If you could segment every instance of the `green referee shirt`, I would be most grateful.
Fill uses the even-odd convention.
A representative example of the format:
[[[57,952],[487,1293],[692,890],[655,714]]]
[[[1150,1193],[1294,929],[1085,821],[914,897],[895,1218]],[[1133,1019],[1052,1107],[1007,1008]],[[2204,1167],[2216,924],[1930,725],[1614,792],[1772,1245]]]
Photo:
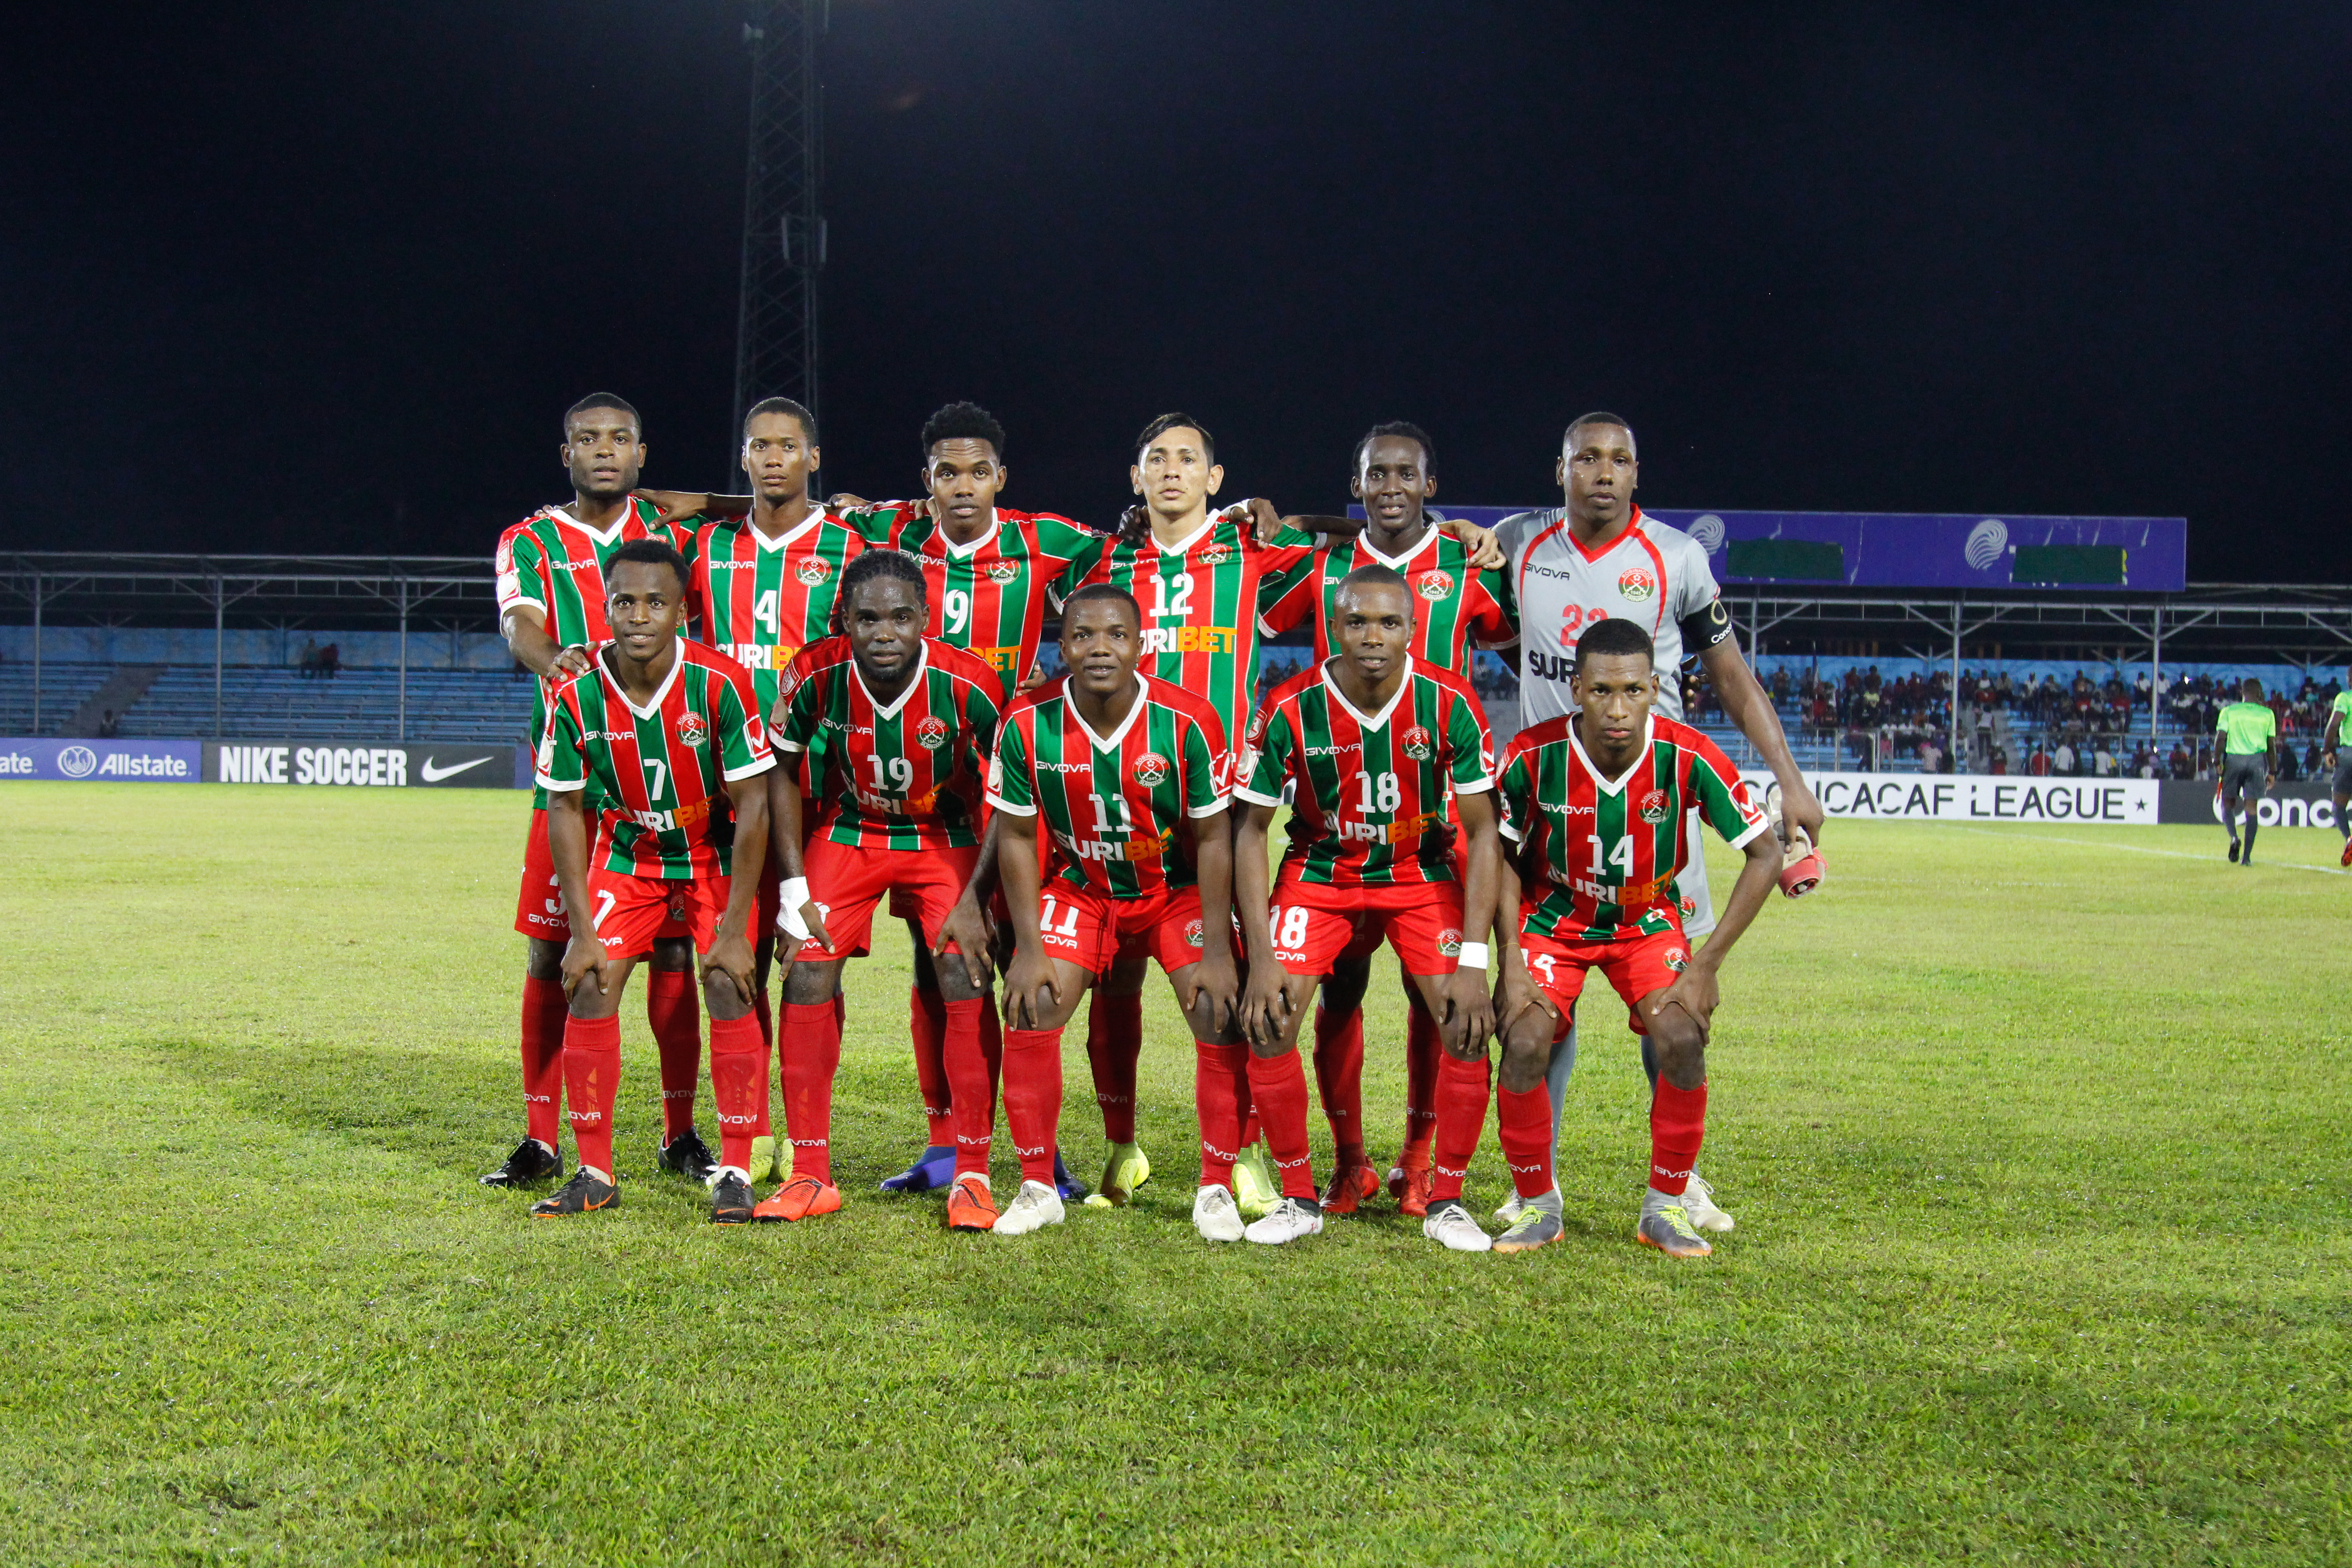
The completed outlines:
[[[2352,735],[2346,732],[2346,726],[2352,723],[2352,689],[2338,694],[2334,700],[2331,713],[2335,721],[2334,728],[2338,744],[2352,743]]]
[[[2267,752],[2276,731],[2276,716],[2263,704],[2249,701],[2236,701],[2221,708],[2217,720],[2217,729],[2224,736],[2226,753],[2233,756],[2260,755]]]

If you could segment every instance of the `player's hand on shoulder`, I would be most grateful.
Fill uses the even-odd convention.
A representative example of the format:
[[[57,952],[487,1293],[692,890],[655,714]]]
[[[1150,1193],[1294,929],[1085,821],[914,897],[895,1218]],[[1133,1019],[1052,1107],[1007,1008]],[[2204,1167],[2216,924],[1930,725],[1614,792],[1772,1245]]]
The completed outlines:
[[[712,508],[712,498],[709,493],[642,489],[633,492],[638,499],[652,501],[659,514],[656,521],[667,523],[709,512]]]
[[[866,499],[844,490],[828,496],[825,500],[825,506],[836,511],[856,510],[867,509],[871,503]],[[928,511],[928,500],[924,508]]]
[[[550,679],[556,680],[589,673],[593,668],[593,654],[586,646],[575,644],[564,647],[558,651],[551,664]]]
[[[1496,540],[1496,531],[1464,519],[1447,518],[1442,527],[1463,542],[1468,550],[1468,565],[1476,570],[1499,569],[1505,564],[1505,557]]]

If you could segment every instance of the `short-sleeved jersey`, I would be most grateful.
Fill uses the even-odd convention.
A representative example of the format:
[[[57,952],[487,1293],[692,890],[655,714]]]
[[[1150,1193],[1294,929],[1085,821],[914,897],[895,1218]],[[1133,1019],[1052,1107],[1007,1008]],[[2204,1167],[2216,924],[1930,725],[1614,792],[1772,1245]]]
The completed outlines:
[[[2217,730],[2224,738],[2225,751],[2228,755],[2262,755],[2269,751],[2276,732],[2276,715],[2263,703],[2241,700],[2222,706],[2217,716]]]
[[[2352,745],[2352,736],[2345,733],[2345,727],[2352,722],[2352,690],[2337,693],[2332,703],[2331,711],[2332,721],[2328,730],[2329,736],[2339,745]]]
[[[1417,659],[1459,672],[1466,670],[1472,648],[1507,647],[1517,636],[1516,603],[1503,571],[1472,569],[1467,546],[1433,523],[1422,542],[1395,558],[1382,554],[1362,535],[1318,549],[1308,561],[1283,574],[1260,616],[1260,632],[1273,637],[1312,619],[1317,661],[1329,658],[1337,592],[1348,574],[1364,565],[1383,565],[1402,574],[1414,594],[1414,630],[1411,653]]]
[[[1522,867],[1521,930],[1575,943],[1663,933],[1679,929],[1674,881],[1696,848],[1685,839],[1686,814],[1695,806],[1709,826],[1737,848],[1768,828],[1766,816],[1740,784],[1736,768],[1700,731],[1654,716],[1638,759],[1617,779],[1603,778],[1582,748],[1570,717],[1554,718],[1518,732],[1507,750],[1497,784],[1502,835],[1519,846]]]
[[[649,500],[631,496],[623,515],[603,531],[589,530],[577,521],[569,506],[549,506],[504,531],[494,553],[495,591],[500,621],[520,606],[539,611],[548,633],[560,646],[593,647],[609,639],[604,569],[613,553],[625,543],[649,539],[670,544],[693,563],[697,547],[693,527],[658,521],[658,509]],[[535,740],[544,732],[549,713],[548,682],[541,681],[535,692],[530,734]],[[534,791],[534,806],[544,806],[544,791]],[[596,794],[592,787],[590,804],[594,808]]]
[[[1097,735],[1087,727],[1068,693],[1066,675],[1014,699],[1004,718],[990,769],[987,799],[995,808],[1016,816],[1037,816],[1053,849],[1053,878],[1114,897],[1135,897],[1196,885],[1192,821],[1224,810],[1230,794],[1232,760],[1219,715],[1204,698],[1170,682],[1139,675],[1140,690],[1125,721],[1109,735]]]
[[[733,816],[725,783],[762,773],[774,764],[748,672],[723,655],[681,638],[671,672],[648,705],[640,709],[630,701],[607,666],[608,649],[598,648],[595,668],[558,686],[538,753],[535,780],[541,789],[558,793],[593,786],[602,793],[607,812],[597,849],[607,870],[675,881],[730,873]]]
[[[1682,718],[1680,681],[1675,678],[1683,659],[1728,639],[1733,631],[1704,548],[1687,533],[1646,517],[1636,506],[1629,527],[1596,551],[1589,552],[1572,535],[1565,508],[1517,513],[1497,525],[1496,537],[1518,607],[1522,657],[1520,707],[1522,723],[1532,724],[1572,712],[1573,649],[1582,630],[1596,619],[1631,619],[1651,631],[1659,681],[1655,710],[1669,721]]]
[[[698,531],[694,556],[696,636],[750,670],[765,716],[778,699],[781,673],[800,648],[827,637],[842,574],[869,542],[855,519],[824,507],[775,540],[761,534],[748,517],[707,522]]]
[[[1257,620],[1265,589],[1309,560],[1315,537],[1289,529],[1272,546],[1259,542],[1247,517],[1213,511],[1195,532],[1175,546],[1164,548],[1150,534],[1139,544],[1111,541],[1083,581],[1109,583],[1133,595],[1143,612],[1143,672],[1208,697],[1227,736],[1238,734],[1254,710],[1257,660]]]
[[[782,676],[784,706],[773,737],[779,752],[804,760],[804,793],[817,806],[809,834],[845,846],[903,850],[975,847],[980,841],[982,784],[1004,702],[1004,685],[995,670],[969,654],[927,637],[919,667],[905,689],[887,705],[877,701],[866,687],[846,637],[833,637],[811,645],[797,655]]]
[[[1280,879],[1344,887],[1380,887],[1454,881],[1454,835],[1448,803],[1452,796],[1491,790],[1494,762],[1486,716],[1471,689],[1450,670],[1410,658],[1398,689],[1378,713],[1364,714],[1350,705],[1323,665],[1297,675],[1268,692],[1254,717],[1240,763],[1236,796],[1259,805],[1280,805],[1286,783],[1296,784]]]
[[[1109,541],[1061,515],[996,509],[989,530],[968,545],[952,543],[939,524],[913,503],[893,501],[864,514],[871,538],[914,554],[924,572],[930,605],[930,637],[968,651],[993,666],[1012,687],[1024,679],[1036,660],[1048,601],[1057,585],[1065,593],[1093,569]]]

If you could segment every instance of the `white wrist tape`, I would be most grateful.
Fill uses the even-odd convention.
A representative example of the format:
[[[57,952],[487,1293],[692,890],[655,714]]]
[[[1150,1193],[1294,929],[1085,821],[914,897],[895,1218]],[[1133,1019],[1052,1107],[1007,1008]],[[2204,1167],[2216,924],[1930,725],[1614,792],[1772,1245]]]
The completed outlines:
[[[808,900],[808,882],[804,877],[781,879],[777,930],[799,941],[806,942],[810,934],[801,912],[803,907]]]
[[[1487,944],[1483,942],[1463,942],[1460,947],[1457,961],[1457,970],[1473,970],[1483,973],[1487,969],[1489,959],[1489,949]]]

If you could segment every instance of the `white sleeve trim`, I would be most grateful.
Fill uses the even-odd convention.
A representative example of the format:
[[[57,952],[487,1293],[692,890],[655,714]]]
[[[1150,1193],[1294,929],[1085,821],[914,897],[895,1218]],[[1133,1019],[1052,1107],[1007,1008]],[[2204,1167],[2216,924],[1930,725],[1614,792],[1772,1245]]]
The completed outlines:
[[[1489,775],[1482,775],[1476,782],[1467,784],[1454,783],[1452,787],[1456,795],[1470,795],[1491,791],[1495,786],[1495,779]]]
[[[986,802],[994,809],[1011,815],[1026,817],[1037,816],[1037,807],[1034,805],[1017,805],[1007,800],[1000,795],[991,792],[985,795]]]
[[[1769,821],[1760,818],[1749,825],[1748,828],[1736,837],[1726,840],[1731,848],[1742,848],[1756,837],[1769,828]]]
[[[540,787],[553,793],[580,793],[585,790],[585,780],[565,782],[558,781],[545,773],[534,772],[534,782]]]
[[[1192,819],[1200,819],[1217,815],[1229,809],[1230,797],[1221,795],[1211,804],[1204,807],[1187,807],[1187,816]]]
[[[773,743],[773,749],[780,752],[800,754],[807,750],[805,743],[797,743],[780,737]]]
[[[1235,797],[1254,804],[1277,807],[1283,804],[1280,795],[1270,795],[1260,793],[1246,785],[1237,784],[1232,793]]]
[[[1521,843],[1521,836],[1514,825],[1506,820],[1498,820],[1497,826],[1498,835],[1515,844]]]
[[[725,770],[722,774],[723,779],[730,782],[754,776],[771,770],[776,765],[773,755],[759,758],[737,769]]]

